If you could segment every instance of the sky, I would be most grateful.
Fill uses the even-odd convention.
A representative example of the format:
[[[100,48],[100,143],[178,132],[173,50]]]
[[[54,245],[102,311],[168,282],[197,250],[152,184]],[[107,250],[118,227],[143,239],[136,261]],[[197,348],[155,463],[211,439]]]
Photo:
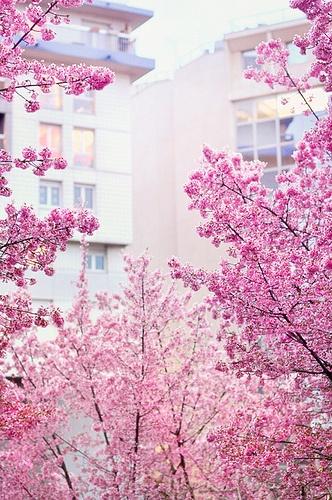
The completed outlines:
[[[129,4],[154,10],[154,18],[136,30],[137,36],[136,51],[140,55],[156,59],[157,72],[166,72],[173,69],[177,65],[184,61],[201,46],[222,38],[224,33],[241,29],[263,23],[269,23],[289,19],[300,14],[288,7],[289,0],[126,0]]]

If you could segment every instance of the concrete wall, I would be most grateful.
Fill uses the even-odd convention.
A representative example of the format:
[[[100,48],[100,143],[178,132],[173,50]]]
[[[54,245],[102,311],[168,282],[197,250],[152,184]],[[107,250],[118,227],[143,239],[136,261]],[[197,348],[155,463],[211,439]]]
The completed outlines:
[[[230,110],[229,89],[221,83],[229,80],[224,60],[224,51],[218,51],[213,54],[206,54],[178,71],[174,79],[155,83],[136,93],[133,97],[133,128],[135,132],[133,139],[133,205],[134,237],[130,251],[135,254],[139,254],[147,248],[156,265],[165,268],[170,257],[175,255],[194,264],[209,267],[215,265],[221,252],[212,247],[210,243],[199,238],[194,231],[200,219],[197,215],[187,210],[188,199],[183,190],[191,171],[199,166],[202,147],[205,143],[217,148],[233,140],[232,127],[229,122]]]

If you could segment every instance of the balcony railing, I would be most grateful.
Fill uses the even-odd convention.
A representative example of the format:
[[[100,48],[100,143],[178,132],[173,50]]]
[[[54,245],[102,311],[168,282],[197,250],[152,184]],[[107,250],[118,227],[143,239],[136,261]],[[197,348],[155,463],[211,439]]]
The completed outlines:
[[[55,41],[66,44],[81,45],[104,50],[108,50],[112,52],[123,52],[133,54],[135,54],[135,40],[131,39],[129,35],[125,33],[115,33],[114,31],[81,25],[70,24],[70,25],[57,26],[55,30],[56,32],[56,36]]]

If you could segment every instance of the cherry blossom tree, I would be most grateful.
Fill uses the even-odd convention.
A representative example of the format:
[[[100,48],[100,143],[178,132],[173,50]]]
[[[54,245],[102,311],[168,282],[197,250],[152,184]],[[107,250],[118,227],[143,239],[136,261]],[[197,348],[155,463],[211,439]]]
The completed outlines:
[[[327,92],[331,92],[331,2],[320,0],[292,0],[291,6],[302,9],[310,22],[310,29],[304,37],[295,36],[294,42],[304,54],[310,47],[315,59],[306,75],[294,79],[287,65],[288,50],[279,39],[262,42],[257,48],[257,62],[261,67],[246,70],[246,76],[274,87],[278,85],[297,90],[303,101],[305,113],[313,116],[316,122],[297,145],[292,169],[277,176],[278,187],[273,192],[261,183],[265,163],[244,161],[241,154],[204,148],[201,168],[192,174],[185,189],[190,199],[190,209],[198,210],[202,218],[198,231],[199,236],[210,239],[216,247],[224,244],[228,255],[213,272],[181,264],[175,257],[170,263],[174,277],[195,290],[206,287],[209,292],[207,303],[220,324],[219,339],[224,354],[217,366],[220,371],[242,377],[255,376],[261,380],[263,393],[267,381],[274,381],[273,401],[269,395],[255,408],[247,407],[241,427],[223,426],[209,437],[219,448],[221,461],[228,469],[232,482],[241,478],[238,494],[258,498],[331,498],[331,385],[332,381],[331,324],[331,204],[331,106],[327,108],[325,116],[321,117],[315,112],[315,101],[310,98],[310,87],[321,83]],[[262,490],[253,490],[258,475],[266,480]]]
[[[3,473],[0,491],[5,492],[5,500],[26,498],[27,492],[34,498],[110,498],[220,498],[225,487],[219,481],[217,453],[206,440],[207,432],[220,422],[222,408],[227,404],[228,392],[225,381],[227,377],[215,371],[216,351],[215,335],[211,333],[207,322],[205,306],[189,306],[189,296],[176,293],[174,284],[169,285],[160,273],[148,271],[149,260],[144,256],[136,260],[125,258],[128,284],[120,296],[110,296],[104,292],[97,295],[99,314],[93,321],[92,303],[89,299],[84,266],[78,284],[78,295],[56,339],[42,344],[30,333],[21,337],[21,345],[12,346],[13,374],[22,377],[22,387],[17,389],[17,396],[51,414],[19,439],[10,439],[0,453]]]
[[[26,47],[33,46],[39,37],[46,41],[54,38],[55,34],[50,26],[70,21],[65,9],[80,6],[84,0],[56,0],[46,5],[38,0],[26,5],[15,0],[0,0],[1,21],[0,32],[0,73],[5,82],[4,88],[0,89],[0,97],[11,102],[14,96],[20,96],[25,102],[26,111],[31,112],[39,109],[38,97],[40,93],[49,93],[54,85],[61,86],[67,94],[79,94],[88,90],[100,90],[113,81],[113,74],[110,69],[81,65],[68,66],[51,64],[23,57]],[[2,283],[10,283],[19,288],[34,284],[35,279],[26,276],[28,271],[41,271],[50,276],[54,273],[52,265],[59,250],[63,251],[76,229],[83,233],[91,234],[98,226],[97,220],[87,211],[53,210],[43,219],[39,218],[30,206],[16,207],[10,202],[0,220],[0,279]],[[29,328],[33,324],[44,327],[50,319],[60,326],[62,320],[58,310],[41,308],[34,312],[31,306],[31,300],[27,293],[0,294],[0,357],[14,335],[21,330]],[[38,176],[43,176],[49,168],[62,169],[66,167],[66,161],[62,158],[53,158],[50,150],[46,147],[38,151],[27,145],[19,158],[4,150],[0,149],[0,196],[9,197],[11,192],[8,182],[8,174],[13,168],[30,169]],[[8,434],[15,433],[14,429],[9,429],[9,422],[14,423],[14,415],[19,416],[18,429],[22,429],[22,417],[26,412],[22,405],[16,407],[9,397],[10,389],[6,383],[5,379],[1,379],[0,388],[1,411],[0,418],[0,432],[5,429]],[[29,428],[30,417],[25,420]]]

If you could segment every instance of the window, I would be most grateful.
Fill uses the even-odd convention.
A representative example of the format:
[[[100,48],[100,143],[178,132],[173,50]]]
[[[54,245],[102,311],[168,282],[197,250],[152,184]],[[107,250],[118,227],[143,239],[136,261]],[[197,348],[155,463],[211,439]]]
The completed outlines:
[[[62,152],[62,127],[59,125],[43,123],[40,123],[39,132],[39,145],[42,147],[48,147],[52,152],[53,156],[61,156]]]
[[[87,269],[93,271],[105,271],[106,267],[106,261],[105,254],[92,251],[88,253],[87,260]]]
[[[90,91],[73,97],[73,106],[74,112],[78,113],[93,114],[95,111],[95,95],[93,91]]]
[[[310,52],[308,51],[307,50],[306,54],[301,54],[299,48],[291,42],[290,42],[286,44],[286,46],[289,52],[289,55],[288,60],[289,64],[302,64],[307,63],[310,57]]]
[[[40,99],[41,107],[46,109],[57,110],[61,110],[62,108],[62,89],[57,85],[51,88],[49,92],[45,93],[44,92],[40,92],[39,99]]]
[[[75,166],[84,167],[93,167],[94,151],[94,131],[90,129],[82,128],[73,128],[73,151],[74,155],[73,158],[73,162]]]
[[[252,49],[244,51],[241,53],[242,59],[242,63],[243,69],[247,69],[248,67],[252,67],[256,68],[260,66],[256,64],[257,53],[256,55],[256,49]]]
[[[61,206],[61,182],[45,181],[40,181],[39,188],[39,203],[40,207],[45,208],[53,208]]]
[[[95,187],[90,185],[74,184],[74,203],[75,207],[82,207],[82,206],[89,209],[93,209],[94,207],[94,195]]]
[[[0,149],[3,149],[5,146],[5,115],[4,113],[0,113]]]
[[[308,108],[300,95],[294,91],[290,93],[250,100],[238,101],[235,105],[237,149],[242,153],[244,159],[248,161],[258,159],[266,163],[265,183],[271,187],[275,186],[275,175],[282,170],[290,168],[293,163],[292,155],[298,142],[302,137],[304,132],[314,124],[313,116],[306,116],[302,113]],[[327,107],[328,97],[322,88],[319,87],[306,91],[306,98],[310,103],[317,114],[322,114]]]

